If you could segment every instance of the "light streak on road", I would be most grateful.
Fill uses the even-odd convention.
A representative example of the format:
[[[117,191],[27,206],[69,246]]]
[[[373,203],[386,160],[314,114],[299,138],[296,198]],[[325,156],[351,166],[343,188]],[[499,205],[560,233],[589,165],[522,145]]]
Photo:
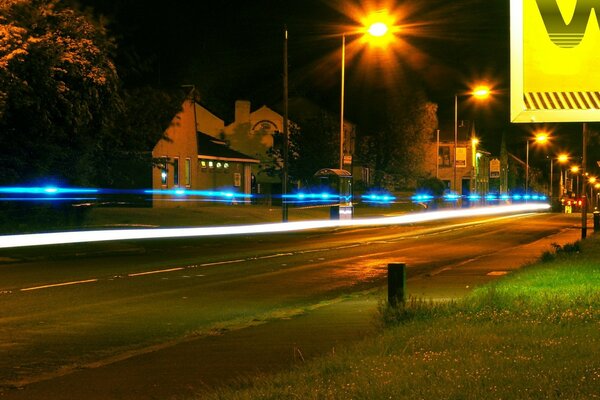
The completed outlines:
[[[131,229],[91,231],[78,231],[0,236],[0,248],[11,248],[63,244],[83,243],[107,241],[151,239],[180,238],[207,237],[233,235],[288,232],[324,228],[399,225],[458,218],[540,211],[548,210],[551,206],[545,203],[528,203],[524,204],[426,212],[406,214],[400,216],[343,220],[320,220],[262,224],[231,226],[183,228]]]

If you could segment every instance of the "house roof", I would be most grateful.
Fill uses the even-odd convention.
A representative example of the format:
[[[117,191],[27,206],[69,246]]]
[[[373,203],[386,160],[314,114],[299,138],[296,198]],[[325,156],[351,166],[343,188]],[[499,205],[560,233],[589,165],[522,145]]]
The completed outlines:
[[[201,132],[197,132],[198,156],[202,158],[229,161],[235,161],[245,163],[260,163],[259,160],[234,150],[227,146],[226,142],[209,135]]]

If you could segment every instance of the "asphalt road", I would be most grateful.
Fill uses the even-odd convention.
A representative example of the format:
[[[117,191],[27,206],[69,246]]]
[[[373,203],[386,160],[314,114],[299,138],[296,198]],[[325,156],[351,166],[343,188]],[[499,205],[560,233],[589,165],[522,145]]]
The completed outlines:
[[[332,323],[336,319],[325,311],[329,304],[347,304],[352,293],[367,293],[384,285],[386,267],[389,262],[407,262],[411,294],[432,297],[450,297],[462,294],[468,288],[503,274],[536,257],[553,242],[564,243],[578,238],[577,216],[556,214],[538,214],[397,227],[321,230],[308,232],[210,239],[165,240],[114,244],[63,246],[25,251],[0,253],[0,300],[2,304],[0,318],[0,397],[33,398],[37,381],[56,381],[77,375],[82,368],[91,373],[110,370],[146,358],[146,365],[156,365],[156,358],[197,340],[224,342],[226,338],[262,329],[272,333],[259,335],[272,342],[277,335],[271,327],[325,314]],[[235,366],[231,364],[226,375],[209,362],[194,366],[195,373],[205,370],[203,378],[190,377],[199,387],[186,387],[187,393],[227,380]],[[365,334],[370,316],[345,327],[347,339],[355,339]],[[329,346],[325,334],[318,341],[322,352]],[[174,385],[164,385],[167,389],[159,398],[165,398]],[[270,369],[261,367],[254,354],[257,371]],[[139,377],[157,380],[148,372]],[[141,381],[130,388],[149,386]],[[220,352],[215,351],[212,359],[218,360]],[[152,398],[142,393],[136,398]]]

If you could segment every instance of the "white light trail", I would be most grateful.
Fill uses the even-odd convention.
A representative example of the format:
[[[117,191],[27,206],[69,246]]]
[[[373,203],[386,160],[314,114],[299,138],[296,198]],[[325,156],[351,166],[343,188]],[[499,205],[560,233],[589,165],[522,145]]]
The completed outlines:
[[[0,236],[0,248],[12,248],[49,245],[110,241],[145,239],[207,237],[217,236],[251,234],[286,232],[325,228],[341,227],[398,225],[466,217],[543,211],[549,209],[550,205],[543,203],[529,203],[525,204],[450,210],[406,214],[394,217],[388,217],[340,220],[320,220],[233,226],[187,228],[129,229],[92,231],[78,231]]]

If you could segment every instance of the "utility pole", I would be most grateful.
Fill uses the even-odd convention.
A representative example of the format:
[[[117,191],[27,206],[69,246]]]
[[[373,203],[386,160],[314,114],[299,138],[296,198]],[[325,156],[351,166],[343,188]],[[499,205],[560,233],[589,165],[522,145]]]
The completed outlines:
[[[283,163],[282,198],[282,222],[288,222],[288,209],[287,196],[288,190],[287,186],[288,182],[288,151],[289,143],[288,120],[288,41],[288,35],[287,26],[284,26],[284,71],[283,88],[284,108],[283,131]]]
[[[582,217],[581,226],[581,238],[585,239],[587,235],[587,209],[586,186],[586,175],[587,152],[587,142],[588,128],[587,123],[583,123],[582,163],[581,175],[582,179],[581,189],[580,189],[582,205],[581,213]]]

